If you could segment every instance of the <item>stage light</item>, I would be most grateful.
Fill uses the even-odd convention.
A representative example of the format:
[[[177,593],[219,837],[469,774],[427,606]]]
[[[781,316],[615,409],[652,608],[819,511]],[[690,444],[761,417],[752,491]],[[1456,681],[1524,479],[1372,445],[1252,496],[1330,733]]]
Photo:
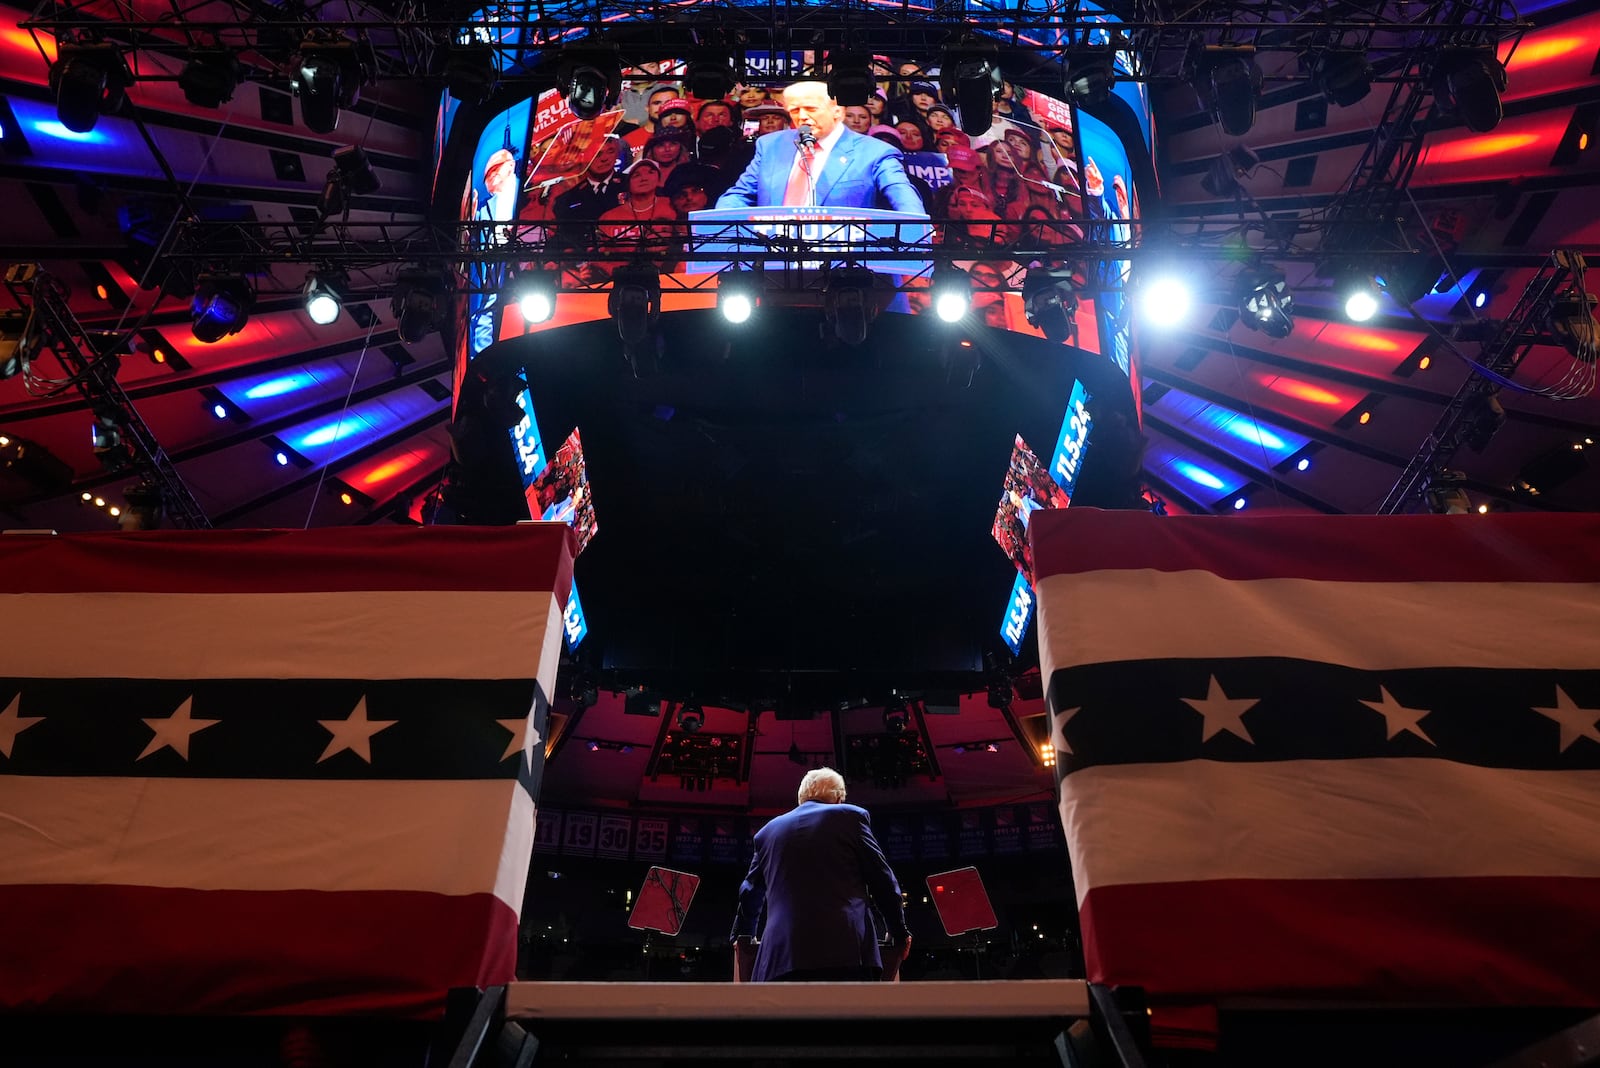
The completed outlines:
[[[1319,93],[1330,102],[1341,107],[1351,106],[1365,98],[1371,92],[1371,82],[1374,72],[1364,51],[1356,49],[1328,49],[1317,54],[1311,61],[1312,79]]]
[[[1296,463],[1296,469],[1301,472],[1307,471],[1311,465],[1311,461],[1309,457],[1303,457]]]
[[[438,328],[449,287],[442,273],[418,266],[408,266],[397,272],[394,294],[391,301],[391,311],[397,322],[397,329],[402,341],[408,344],[417,344]]]
[[[348,279],[337,271],[307,271],[303,288],[304,306],[309,318],[317,325],[324,326],[330,325],[338,319],[342,308],[342,295],[348,284]]]
[[[1078,301],[1070,276],[1071,272],[1035,267],[1029,269],[1024,277],[1022,294],[1028,323],[1042,332],[1048,341],[1064,343],[1073,337]]]
[[[894,734],[904,733],[908,727],[909,719],[904,701],[897,696],[892,696],[885,705],[883,712],[883,723],[885,731]]]
[[[1004,76],[998,62],[998,50],[995,44],[968,42],[945,50],[941,65],[941,95],[945,103],[955,105],[959,110],[961,129],[970,136],[980,136],[988,131],[993,122],[993,104],[1003,93]]]
[[[1168,328],[1178,326],[1188,317],[1193,301],[1192,291],[1186,282],[1175,274],[1159,274],[1153,276],[1141,286],[1139,293],[1140,309],[1144,318],[1150,325],[1160,328]]]
[[[546,271],[527,271],[518,273],[512,284],[512,298],[516,303],[524,322],[531,325],[547,322],[553,317],[556,304],[558,288],[555,276]]]
[[[361,87],[368,79],[368,69],[362,61],[355,42],[331,31],[313,30],[302,41],[291,78],[292,89],[300,101],[302,120],[307,129],[320,134],[331,134],[337,126],[341,109],[352,107],[358,100]]]
[[[753,272],[729,270],[718,275],[717,294],[718,309],[728,323],[739,324],[746,322],[751,318],[758,302],[761,286],[758,275]]]
[[[1236,497],[1232,503],[1232,508],[1237,511],[1245,509],[1247,505],[1247,498],[1240,496],[1241,497]]]
[[[470,31],[459,35],[448,51],[444,74],[447,90],[452,97],[465,103],[476,105],[485,102],[497,86],[500,75],[497,63],[497,52],[491,43],[479,40]]]
[[[1260,163],[1259,156],[1249,148],[1241,145],[1235,147],[1212,161],[1207,172],[1201,179],[1201,187],[1212,196],[1230,198],[1238,196],[1244,191],[1239,179],[1248,176]]]
[[[288,466],[290,462],[289,458],[286,453],[280,451],[275,454],[275,460],[279,466]]]
[[[1190,81],[1208,110],[1212,112],[1226,133],[1232,136],[1245,136],[1254,124],[1257,97],[1262,79],[1262,71],[1255,59],[1255,51],[1252,47],[1215,45],[1204,47],[1193,60]]]
[[[687,57],[684,80],[685,87],[691,97],[698,100],[720,100],[727,96],[739,82],[739,78],[733,68],[732,58],[727,50],[713,47],[691,49]]]
[[[877,89],[870,56],[858,53],[838,52],[829,55],[828,92],[840,106],[864,106]]]
[[[215,418],[219,420],[226,420],[229,414],[227,408],[224,404],[219,403],[212,405],[212,412]]]
[[[872,273],[864,267],[840,267],[830,271],[824,295],[824,318],[836,338],[845,344],[855,346],[864,342],[869,324],[876,316],[878,310],[873,295],[875,283]]]
[[[1436,100],[1441,107],[1457,115],[1470,130],[1480,133],[1489,132],[1498,126],[1503,116],[1502,94],[1507,87],[1507,72],[1492,49],[1450,49],[1443,52],[1433,72],[1433,87]]]
[[[1366,322],[1371,320],[1379,311],[1379,304],[1377,286],[1370,280],[1360,280],[1348,284],[1343,295],[1343,308],[1345,316],[1353,322]]]
[[[349,208],[349,197],[357,195],[369,195],[378,191],[381,183],[366,152],[359,146],[351,145],[336,149],[332,155],[333,167],[329,170],[319,201],[319,211],[324,218],[342,214]]]
[[[1294,299],[1287,289],[1285,277],[1281,271],[1263,270],[1242,275],[1242,292],[1240,300],[1240,320],[1250,329],[1259,331],[1274,339],[1281,339],[1290,335],[1295,327],[1291,311]]]
[[[661,310],[661,285],[659,271],[650,265],[625,265],[613,271],[613,287],[608,299],[608,312],[616,323],[619,335],[624,344],[625,351],[630,352],[650,334],[659,318]]]
[[[1493,394],[1481,393],[1474,396],[1465,408],[1466,426],[1462,441],[1475,452],[1480,453],[1485,451],[1494,437],[1507,421],[1506,411]]]
[[[1424,493],[1430,511],[1436,514],[1468,514],[1471,509],[1471,502],[1461,484],[1465,480],[1461,471],[1443,470],[1436,472],[1430,479]]]
[[[1066,58],[1064,77],[1064,90],[1068,99],[1082,104],[1093,104],[1104,103],[1111,95],[1116,79],[1112,47],[1077,50],[1069,54]]]
[[[1569,289],[1553,301],[1546,317],[1546,324],[1550,332],[1572,357],[1586,363],[1594,364],[1600,352],[1600,324],[1596,320],[1595,310],[1600,298],[1595,294]]]
[[[154,530],[160,526],[164,516],[165,502],[158,486],[150,481],[142,481],[125,487],[123,491],[126,506],[119,514],[117,509],[109,509],[111,515],[119,517],[119,526],[124,531]]]
[[[237,333],[245,326],[254,303],[254,294],[244,277],[236,274],[206,273],[198,276],[191,306],[192,334],[200,342],[210,344]]]
[[[563,50],[561,63],[558,69],[558,90],[573,113],[580,119],[594,119],[619,98],[621,84],[618,46],[609,44],[591,44],[580,46],[569,46]]]
[[[698,733],[704,728],[704,714],[703,707],[697,702],[692,701],[684,704],[680,709],[677,718],[677,725],[679,729],[689,733]]]
[[[49,66],[48,82],[57,99],[57,113],[60,124],[71,132],[85,134],[93,130],[100,115],[119,111],[133,80],[121,51],[110,42],[80,40],[76,42],[64,42],[59,45],[57,60]]]
[[[124,440],[121,428],[115,416],[109,413],[97,413],[91,428],[91,443],[93,453],[103,466],[112,471],[120,470],[131,464],[132,454]]]
[[[239,84],[243,79],[243,70],[236,56],[231,50],[220,47],[194,48],[189,52],[185,66],[178,76],[178,83],[188,101],[197,106],[214,109],[231,100]]]
[[[970,310],[972,297],[972,287],[970,277],[966,271],[953,267],[943,267],[935,269],[931,282],[930,291],[935,311],[939,319],[947,323],[955,323],[964,318]]]

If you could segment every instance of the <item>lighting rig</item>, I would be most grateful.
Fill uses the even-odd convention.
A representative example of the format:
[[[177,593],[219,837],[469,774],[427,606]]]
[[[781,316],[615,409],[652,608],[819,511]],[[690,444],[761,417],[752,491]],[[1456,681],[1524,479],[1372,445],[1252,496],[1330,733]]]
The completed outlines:
[[[1476,370],[1462,384],[1377,511],[1381,514],[1398,514],[1425,502],[1428,492],[1439,485],[1457,451],[1465,444],[1482,450],[1493,431],[1487,428],[1496,404],[1489,404],[1504,382],[1509,382],[1535,345],[1555,343],[1565,346],[1573,359],[1573,374],[1567,377],[1572,389],[1557,396],[1571,397],[1594,390],[1596,365],[1593,343],[1599,332],[1584,283],[1585,265],[1582,255],[1560,249],[1549,255],[1522,292],[1508,317],[1494,326],[1473,363]],[[1587,338],[1591,347],[1586,348],[1576,339]]]
[[[140,476],[146,506],[152,493],[176,526],[192,529],[208,529],[212,524],[179,475],[175,466],[138,414],[116,378],[121,358],[99,338],[86,332],[68,306],[66,290],[56,279],[31,264],[10,266],[4,280],[13,299],[30,313],[39,337],[34,351],[52,350],[94,416],[91,428],[96,452],[111,471],[130,470]]]

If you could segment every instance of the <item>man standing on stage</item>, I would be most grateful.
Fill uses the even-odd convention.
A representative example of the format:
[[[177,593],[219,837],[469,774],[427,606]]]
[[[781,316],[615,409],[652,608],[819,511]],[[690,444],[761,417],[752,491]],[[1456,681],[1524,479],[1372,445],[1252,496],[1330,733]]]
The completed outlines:
[[[902,153],[886,142],[851,131],[842,122],[843,110],[829,94],[825,82],[805,81],[793,84],[783,91],[783,103],[795,129],[761,136],[756,142],[755,156],[732,187],[718,199],[717,208],[796,205],[860,208],[883,207],[920,216],[925,214],[921,199],[905,173]]]
[[[827,767],[809,770],[798,787],[798,807],[772,820],[756,834],[751,867],[741,887],[733,932],[736,981],[860,981],[896,978],[911,945],[898,883],[872,833],[866,810],[844,803],[846,785],[839,773]],[[881,958],[868,895],[883,917],[894,942],[885,959]],[[759,935],[759,949],[751,943]]]

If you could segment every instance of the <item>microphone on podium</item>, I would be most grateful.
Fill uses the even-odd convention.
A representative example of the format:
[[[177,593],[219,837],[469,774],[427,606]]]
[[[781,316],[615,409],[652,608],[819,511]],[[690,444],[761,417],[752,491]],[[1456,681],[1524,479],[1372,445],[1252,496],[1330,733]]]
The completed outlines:
[[[814,129],[808,126],[800,126],[797,131],[797,144],[802,147],[809,146],[815,146],[817,139]]]

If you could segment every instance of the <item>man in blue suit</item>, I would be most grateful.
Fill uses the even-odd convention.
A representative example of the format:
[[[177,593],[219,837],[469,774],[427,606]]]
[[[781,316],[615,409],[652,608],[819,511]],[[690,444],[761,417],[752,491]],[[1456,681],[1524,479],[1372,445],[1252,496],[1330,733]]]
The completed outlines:
[[[856,133],[842,124],[843,109],[829,96],[825,82],[805,81],[790,85],[783,93],[783,103],[795,128],[765,135],[757,140],[754,158],[734,184],[717,199],[716,208],[801,205],[853,208],[884,208],[923,216],[927,211],[905,172],[902,153],[883,141]]]
[[[798,807],[766,824],[755,836],[753,862],[741,887],[733,932],[737,981],[863,981],[895,976],[911,945],[898,884],[871,831],[867,811],[844,803],[845,780],[831,768],[811,769],[800,783]],[[867,895],[884,918],[894,944],[887,960],[881,958]],[[759,935],[759,949],[749,941]]]

